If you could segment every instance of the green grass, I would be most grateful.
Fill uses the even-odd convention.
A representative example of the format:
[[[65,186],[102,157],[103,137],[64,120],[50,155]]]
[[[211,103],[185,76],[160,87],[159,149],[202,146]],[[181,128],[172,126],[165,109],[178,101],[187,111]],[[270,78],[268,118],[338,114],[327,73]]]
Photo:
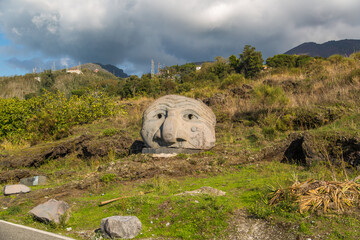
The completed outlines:
[[[55,232],[65,232],[66,227],[71,227],[75,232],[84,230],[92,232],[100,226],[101,219],[115,215],[136,215],[142,223],[143,227],[140,237],[175,237],[183,239],[208,239],[223,235],[227,228],[229,219],[236,209],[244,208],[248,209],[250,213],[259,218],[270,219],[275,222],[286,222],[298,227],[296,231],[302,236],[310,236],[315,232],[320,231],[325,232],[327,224],[334,225],[329,237],[345,237],[349,239],[356,239],[357,234],[349,229],[355,226],[359,226],[359,219],[352,216],[338,216],[330,217],[305,214],[300,214],[293,202],[285,202],[274,207],[267,205],[267,194],[278,188],[285,188],[291,185],[296,180],[303,181],[309,178],[315,178],[321,175],[325,180],[331,173],[324,170],[323,166],[311,171],[302,167],[274,162],[268,162],[253,165],[239,166],[238,170],[214,176],[205,176],[174,178],[163,176],[158,176],[151,179],[130,183],[123,184],[119,182],[114,182],[105,185],[100,192],[94,193],[90,191],[81,197],[71,198],[67,202],[72,206],[70,219],[68,223],[62,226],[52,226],[40,223],[31,219],[26,213],[33,207],[30,200],[24,204],[6,209],[0,209],[0,219],[10,220],[42,229]],[[205,195],[196,196],[176,195],[185,191],[194,190],[204,186],[209,186],[226,192],[226,195],[217,197]],[[127,197],[103,206],[99,206],[99,202],[121,197]],[[212,152],[206,152],[201,154],[212,156]],[[104,179],[114,175],[103,174]],[[72,232],[71,237],[81,238]]]
[[[89,193],[79,198],[74,198],[69,201],[72,206],[72,212],[70,220],[66,226],[70,226],[75,230],[93,230],[99,227],[101,219],[114,215],[135,215],[140,219],[143,225],[142,237],[160,236],[177,237],[185,239],[202,239],[218,236],[226,227],[229,216],[235,209],[253,206],[260,196],[264,196],[272,188],[279,186],[287,186],[291,184],[294,173],[301,175],[302,171],[299,167],[277,163],[258,165],[250,165],[241,168],[236,172],[210,177],[188,177],[177,179],[159,176],[136,184],[108,186],[108,189],[103,189],[103,193],[95,194]],[[217,197],[207,196],[179,196],[175,194],[196,189],[204,186],[209,186],[227,192],[226,196]],[[99,202],[115,198],[128,195],[130,197],[99,207]],[[9,216],[9,212],[2,215]]]
[[[360,113],[354,113],[345,115],[340,119],[339,119],[332,123],[321,127],[313,131],[316,132],[323,133],[327,133],[340,132],[353,135],[355,136],[359,136],[360,130]]]

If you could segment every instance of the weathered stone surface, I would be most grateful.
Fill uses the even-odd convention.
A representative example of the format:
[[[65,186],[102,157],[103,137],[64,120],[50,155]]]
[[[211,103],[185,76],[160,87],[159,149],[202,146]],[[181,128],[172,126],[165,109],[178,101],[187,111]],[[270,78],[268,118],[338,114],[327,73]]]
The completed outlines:
[[[8,185],[4,186],[3,191],[3,193],[5,196],[10,195],[23,193],[27,193],[31,191],[31,189],[25,185],[21,184],[16,184],[14,185]]]
[[[66,202],[62,201],[58,201],[54,199],[51,199],[45,203],[39,205],[28,212],[33,215],[38,219],[41,221],[46,222],[53,222],[57,224],[59,224],[63,219],[67,213],[70,207],[69,206]]]
[[[105,218],[101,220],[101,231],[105,237],[115,238],[130,239],[134,238],[135,237],[139,234],[142,229],[142,225],[139,219],[135,216],[110,216],[112,217]]]
[[[168,95],[160,98],[150,105],[145,111],[143,115],[143,123],[141,131],[141,135],[147,147],[156,149],[161,147],[187,149],[211,149],[215,144],[215,130],[216,118],[211,109],[202,102],[191,98],[175,95]]]
[[[47,181],[47,178],[44,176],[36,176],[32,177],[24,178],[20,179],[20,183],[25,185],[28,186],[45,185],[46,185]]]
[[[197,149],[193,149],[177,148],[171,148],[162,147],[158,148],[144,148],[142,149],[142,153],[159,154],[176,154],[180,153],[189,154],[198,153],[202,150]]]
[[[202,188],[191,191],[186,191],[183,193],[177,195],[192,195],[190,196],[196,195],[205,194],[213,196],[222,196],[226,195],[226,192],[210,187],[200,187]]]

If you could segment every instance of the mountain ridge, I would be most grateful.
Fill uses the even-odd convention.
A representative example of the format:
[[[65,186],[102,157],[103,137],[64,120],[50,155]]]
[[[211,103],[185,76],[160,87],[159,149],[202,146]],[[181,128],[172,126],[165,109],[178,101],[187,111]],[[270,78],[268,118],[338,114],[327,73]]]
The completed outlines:
[[[313,42],[305,42],[291,49],[283,54],[296,55],[308,55],[314,57],[319,56],[317,57],[322,57],[326,58],[332,55],[337,54],[348,56],[355,52],[360,51],[360,40],[354,39],[345,39],[337,41],[333,40],[320,44]]]

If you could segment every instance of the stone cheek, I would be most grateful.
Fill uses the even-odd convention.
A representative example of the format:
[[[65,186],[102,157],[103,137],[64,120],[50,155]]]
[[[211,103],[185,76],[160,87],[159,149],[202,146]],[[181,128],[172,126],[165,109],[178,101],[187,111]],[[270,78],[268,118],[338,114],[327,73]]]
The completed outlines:
[[[168,95],[157,100],[144,112],[143,119],[143,124],[141,132],[141,135],[146,145],[152,148],[166,147],[175,148],[202,149],[209,149],[215,145],[215,127],[216,119],[211,109],[201,102],[194,99],[173,95]]]

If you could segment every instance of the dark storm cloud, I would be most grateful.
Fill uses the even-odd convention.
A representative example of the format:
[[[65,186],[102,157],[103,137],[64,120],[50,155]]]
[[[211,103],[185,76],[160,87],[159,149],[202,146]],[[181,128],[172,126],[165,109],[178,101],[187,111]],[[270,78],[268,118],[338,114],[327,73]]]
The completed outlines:
[[[241,52],[245,44],[251,44],[261,51],[265,57],[284,52],[305,41],[321,42],[346,38],[360,38],[360,16],[357,12],[360,6],[360,2],[353,0],[309,0],[297,1],[275,0],[262,1],[258,0],[200,0],[196,1],[188,0],[181,1],[171,0],[80,0],[76,1],[64,0],[20,0],[8,1],[0,0],[0,30],[13,42],[24,47],[28,51],[40,52],[47,58],[69,59],[68,62],[98,62],[133,66],[132,72],[148,72],[150,68],[150,60],[153,59],[167,65],[178,64],[194,61],[211,60],[218,56],[227,57]],[[15,58],[9,62],[16,64]],[[21,53],[14,57],[21,58]],[[19,67],[22,61],[18,61]]]

